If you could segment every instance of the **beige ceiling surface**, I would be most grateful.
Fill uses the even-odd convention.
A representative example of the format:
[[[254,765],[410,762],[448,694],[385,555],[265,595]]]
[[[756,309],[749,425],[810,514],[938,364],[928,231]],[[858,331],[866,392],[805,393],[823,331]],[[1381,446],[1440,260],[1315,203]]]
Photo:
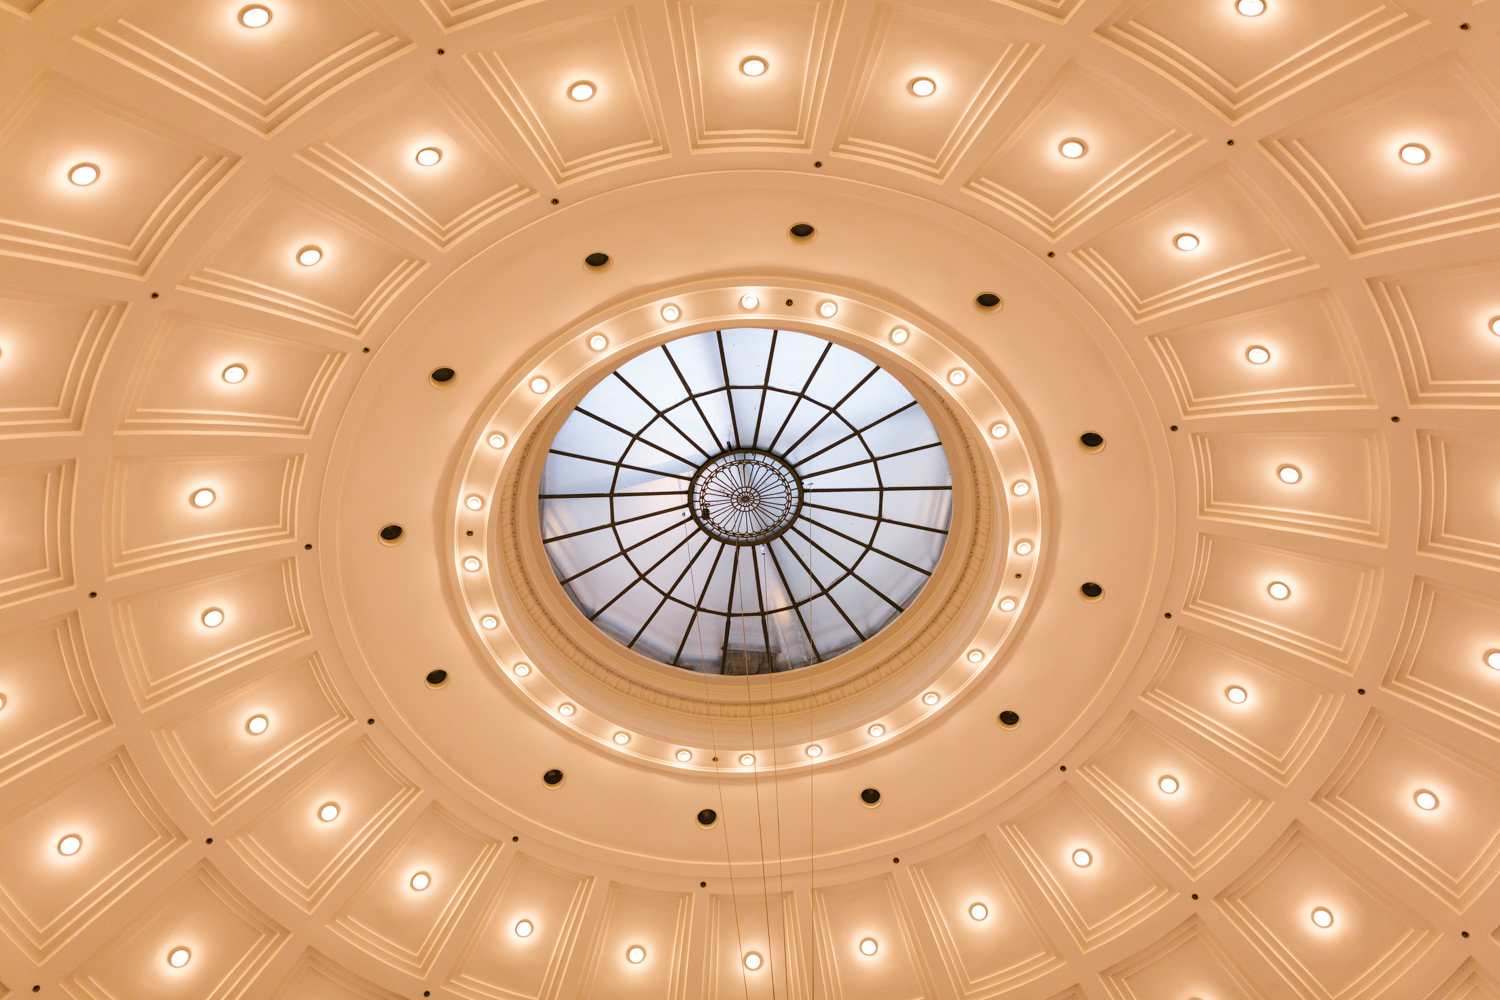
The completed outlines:
[[[0,0],[0,996],[310,1000],[813,997],[871,1000],[1500,1000],[1500,668],[1500,358],[1500,8],[1482,0],[1272,0],[1253,18],[1227,0],[678,0],[624,5],[573,0],[266,0],[270,23],[249,29],[234,2]],[[735,324],[803,330],[860,350],[904,381],[932,416],[955,470],[955,529],[931,584],[887,632],[833,662],[770,678],[697,677],[630,655],[588,626],[553,581],[535,533],[539,457],[571,404],[622,361],[671,337]]]

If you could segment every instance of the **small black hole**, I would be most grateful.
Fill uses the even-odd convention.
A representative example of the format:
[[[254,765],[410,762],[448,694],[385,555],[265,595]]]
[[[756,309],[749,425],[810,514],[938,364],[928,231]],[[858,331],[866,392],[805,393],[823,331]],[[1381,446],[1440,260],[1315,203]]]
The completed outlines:
[[[1468,938],[1470,936],[1468,931],[1462,931],[1460,935],[1464,938]]]
[[[872,788],[867,788],[861,791],[860,796],[861,800],[869,805],[873,805],[881,800],[881,794],[878,789]]]
[[[466,533],[467,536],[471,536],[473,535],[473,531],[469,529]]]
[[[304,545],[305,549],[306,550],[311,550],[314,546],[310,543],[308,543]]]
[[[1227,141],[1227,145],[1232,146],[1236,143],[1234,139],[1230,139],[1228,140]]]
[[[786,301],[786,305],[788,306],[792,306],[793,304],[793,300],[791,299],[787,299]]]
[[[436,669],[429,672],[426,676],[426,683],[432,686],[439,686],[445,683],[448,678],[448,674],[446,670],[440,669]]]
[[[707,885],[706,881],[701,881],[700,883],[700,887],[706,888],[706,884]]]
[[[436,53],[441,56],[445,54],[445,49],[441,48],[437,48]]]
[[[981,307],[988,308],[993,308],[1000,304],[1000,297],[994,293],[986,292],[978,295],[975,300]]]
[[[899,857],[893,857],[892,861],[894,865],[895,864],[899,864],[900,860]]]
[[[1471,29],[1471,25],[1466,22],[1459,25],[1460,30],[1467,31]],[[1464,937],[1467,937],[1467,933],[1465,933]]]
[[[155,299],[159,298],[159,293],[155,292],[152,292],[150,298]]]
[[[555,206],[559,204],[559,199],[555,198],[551,198],[551,204]]]
[[[208,839],[207,837],[205,843],[210,845],[213,843],[213,839],[214,838],[210,837]]]
[[[1365,695],[1366,692],[1364,688],[1361,688],[1356,692],[1360,695]]]
[[[1391,419],[1392,422],[1400,422],[1400,417],[1398,416],[1392,416]]]
[[[1196,901],[1199,897],[1198,894],[1194,893],[1192,895],[1192,899]]]
[[[517,836],[513,836],[512,838],[512,842],[517,842],[519,841],[519,837]]]
[[[35,985],[31,988],[33,992],[38,992],[42,989],[40,985]]]
[[[609,255],[601,252],[595,252],[588,255],[585,259],[585,263],[592,268],[600,268],[608,264],[610,259]]]
[[[379,533],[380,538],[386,541],[394,541],[401,537],[404,529],[398,524],[388,524],[381,529]]]
[[[790,233],[795,237],[802,239],[812,236],[816,231],[812,225],[805,223],[799,223],[790,227]]]
[[[1104,442],[1104,438],[1099,434],[1095,432],[1086,432],[1080,436],[1080,441],[1085,447],[1092,448],[1099,448]]]
[[[1176,425],[1171,425],[1170,430],[1174,432],[1178,431],[1178,426]]]
[[[1055,252],[1051,251],[1049,251],[1047,255],[1050,259],[1051,258],[1055,257]]]
[[[822,166],[822,162],[820,161],[815,161],[814,165],[816,169],[817,168],[821,168]]]
[[[999,715],[999,720],[1001,724],[1007,727],[1014,727],[1018,725],[1020,720],[1019,714],[1011,710],[1004,710]]]
[[[367,353],[371,352],[369,347],[365,347],[362,349],[363,353]]]
[[[1066,765],[1059,766],[1059,770],[1065,772],[1067,769]]]
[[[372,725],[376,724],[375,723],[375,719],[374,718],[370,718],[368,719],[367,720],[367,724]]]
[[[441,383],[446,383],[452,380],[455,376],[456,372],[452,368],[446,367],[440,367],[431,371],[431,378],[434,382]]]
[[[1091,598],[1099,597],[1103,592],[1103,587],[1094,582],[1087,582],[1080,586],[1081,593],[1085,596]]]
[[[543,781],[550,786],[556,786],[562,781],[564,776],[562,771],[555,769],[551,769],[544,773],[543,777]]]
[[[97,592],[93,592],[91,591],[88,596],[91,598],[96,598],[97,596]]]
[[[696,818],[699,824],[706,827],[711,826],[717,821],[717,814],[715,810],[711,809],[704,809],[699,811]]]

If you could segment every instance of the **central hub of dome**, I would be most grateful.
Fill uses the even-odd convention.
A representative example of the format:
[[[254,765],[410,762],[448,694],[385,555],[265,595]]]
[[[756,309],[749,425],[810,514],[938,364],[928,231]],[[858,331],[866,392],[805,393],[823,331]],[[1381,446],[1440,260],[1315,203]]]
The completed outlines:
[[[768,542],[782,535],[795,520],[802,502],[801,484],[795,472],[781,459],[769,453],[751,450],[736,450],[718,456],[701,467],[693,477],[689,490],[691,511],[699,526],[712,537],[732,545],[754,545]]]

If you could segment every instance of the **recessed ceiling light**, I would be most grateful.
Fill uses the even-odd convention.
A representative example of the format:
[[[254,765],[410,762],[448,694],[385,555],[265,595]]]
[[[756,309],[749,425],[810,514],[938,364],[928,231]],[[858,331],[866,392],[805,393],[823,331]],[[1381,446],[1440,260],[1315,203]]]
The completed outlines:
[[[751,77],[758,77],[767,73],[768,65],[766,60],[757,56],[749,56],[740,61],[739,68],[744,75]]]
[[[624,745],[629,743],[631,736],[625,732],[616,732],[613,737],[613,741],[618,745]]]
[[[1288,585],[1280,581],[1275,581],[1268,585],[1267,590],[1268,594],[1274,599],[1279,600],[1286,600],[1290,595],[1290,589]]]
[[[546,378],[538,376],[533,378],[529,383],[529,387],[535,394],[543,394],[547,392],[550,386]]]
[[[1420,165],[1426,163],[1430,157],[1430,152],[1425,146],[1415,143],[1409,143],[1402,146],[1399,151],[1400,160],[1409,165]]]
[[[531,921],[522,918],[515,926],[514,930],[516,935],[523,938],[530,936],[533,931],[534,927]]]
[[[254,29],[264,27],[271,21],[272,13],[268,8],[259,4],[252,4],[240,9],[238,16],[239,23],[248,28]]]
[[[213,503],[215,498],[215,492],[211,489],[205,488],[201,488],[192,492],[190,496],[190,503],[196,508],[205,508]]]
[[[1011,612],[1016,608],[1017,604],[1016,600],[1010,597],[1006,597],[1001,599],[998,606],[1001,611],[1006,612]]]
[[[1414,800],[1418,807],[1424,810],[1429,811],[1436,809],[1439,803],[1437,796],[1432,792],[1425,789],[1417,791],[1414,796]]]
[[[1092,862],[1092,857],[1090,851],[1083,849],[1075,849],[1071,855],[1071,859],[1076,866],[1081,867],[1088,867]]]
[[[463,559],[463,565],[465,569],[471,572],[478,571],[482,565],[481,561],[478,557],[470,556]]]
[[[878,950],[878,942],[872,938],[865,938],[859,942],[859,951],[866,956],[874,956]]]
[[[1225,693],[1227,700],[1234,704],[1244,704],[1248,698],[1248,693],[1243,687],[1236,685],[1232,685],[1226,688]]]
[[[1500,316],[1497,316],[1490,319],[1488,323],[1488,327],[1491,333],[1500,337]]]
[[[522,677],[529,676],[531,669],[530,665],[524,662],[519,662],[513,666],[513,671],[517,676]]]
[[[885,727],[880,724],[872,724],[867,731],[871,737],[878,738],[884,735],[885,731]]]
[[[415,155],[415,159],[418,164],[425,167],[430,167],[439,163],[442,158],[442,151],[436,147],[426,147],[419,150]]]
[[[89,163],[81,163],[70,168],[67,176],[71,183],[78,186],[87,186],[93,184],[100,177],[100,170],[96,165]]]
[[[559,714],[565,717],[570,717],[575,714],[576,709],[571,703],[564,703],[559,706],[558,710]]]
[[[678,761],[685,763],[690,761],[692,757],[691,751],[684,749],[680,749],[676,751],[675,756]]]
[[[820,316],[826,319],[834,316],[838,312],[838,307],[836,303],[832,301],[824,301],[818,305],[818,312]]]
[[[986,919],[988,915],[988,910],[986,904],[975,902],[968,908],[968,912],[972,919],[979,921]]]
[[[431,883],[431,878],[428,873],[419,871],[412,876],[410,880],[411,888],[417,891],[422,891],[428,888]]]
[[[908,88],[913,95],[922,98],[929,97],[933,95],[937,89],[935,81],[926,77],[918,77],[911,80],[908,85]]]
[[[1500,670],[1500,650],[1493,650],[1486,653],[1484,661],[1490,669]]]
[[[498,432],[488,435],[487,442],[490,447],[497,449],[503,448],[506,444],[507,440],[503,434]]]
[[[1196,235],[1189,233],[1183,233],[1173,237],[1173,246],[1180,251],[1186,252],[1196,250],[1200,244],[1200,240]]]
[[[744,753],[739,758],[740,764],[744,766],[752,766],[755,762],[755,758],[753,754],[749,753]]]
[[[1018,481],[1012,485],[1011,491],[1015,496],[1024,496],[1028,494],[1030,490],[1030,485],[1025,481]]]
[[[581,102],[591,99],[596,94],[596,89],[594,85],[587,81],[577,81],[569,87],[567,92],[569,97],[573,100]]]
[[[969,651],[967,655],[968,661],[972,663],[979,663],[984,659],[984,655],[982,651],[977,649]]]
[[[626,956],[627,960],[632,964],[639,964],[645,960],[646,952],[642,946],[636,945],[632,945],[627,949]]]
[[[596,351],[602,351],[608,346],[608,340],[604,335],[596,333],[589,338],[589,346]]]
[[[909,331],[902,327],[897,327],[891,331],[890,336],[891,341],[898,345],[904,344],[909,338]]]
[[[297,253],[296,258],[298,263],[303,266],[309,266],[316,265],[322,259],[323,253],[321,249],[316,246],[310,245],[300,249]]]
[[[224,369],[221,374],[224,381],[231,384],[237,384],[245,380],[248,373],[246,367],[241,364],[232,364]]]
[[[59,853],[65,856],[71,856],[77,854],[81,849],[82,844],[81,837],[74,834],[70,834],[61,838],[56,846]]]
[[[1158,781],[1158,786],[1162,792],[1169,794],[1173,794],[1178,791],[1180,786],[1178,780],[1174,777],[1170,775],[1162,775]]]
[[[1265,0],[1237,0],[1236,9],[1239,13],[1245,16],[1257,16],[1263,13],[1266,8]]]
[[[1002,422],[996,422],[990,429],[991,436],[997,439],[1003,438],[1008,435],[1009,431],[1008,425]]]
[[[464,505],[470,510],[477,511],[483,508],[484,504],[483,498],[477,495],[470,495],[465,498]]]
[[[662,307],[661,314],[663,319],[668,322],[676,322],[681,316],[681,310],[676,304],[667,304]]]
[[[958,386],[964,384],[967,380],[968,374],[964,369],[954,369],[948,373],[947,379],[951,385]]]
[[[1058,148],[1061,155],[1066,158],[1072,159],[1076,159],[1084,156],[1087,151],[1087,146],[1081,139],[1073,138],[1069,138],[1060,143]]]
[[[0,693],[0,709],[4,708],[6,703],[6,699],[3,693]]]
[[[247,720],[246,727],[247,731],[253,735],[260,735],[266,732],[269,727],[269,719],[263,714],[257,714],[252,716]]]
[[[225,617],[223,611],[217,608],[211,608],[204,611],[201,616],[202,623],[207,627],[212,628],[217,627],[223,623]]]
[[[189,963],[191,956],[189,949],[182,947],[176,947],[171,950],[168,955],[167,960],[170,966],[175,969],[180,969],[184,967]]]
[[[1300,470],[1296,467],[1291,465],[1283,465],[1278,468],[1277,473],[1278,478],[1284,483],[1289,484],[1295,484],[1299,482],[1302,477]]]
[[[1015,547],[1015,551],[1018,555],[1025,556],[1030,554],[1033,549],[1032,543],[1026,540],[1018,541]]]
[[[1318,907],[1312,910],[1311,916],[1312,922],[1317,926],[1321,928],[1327,928],[1331,926],[1334,921],[1333,915],[1329,909],[1325,907]]]
[[[480,618],[480,623],[482,627],[488,630],[498,627],[498,619],[492,615],[485,615]]]
[[[1259,365],[1267,363],[1270,359],[1270,353],[1266,348],[1259,346],[1252,346],[1247,350],[1246,355],[1247,359],[1253,364]]]
[[[324,822],[330,822],[337,818],[340,812],[340,808],[336,803],[328,802],[321,806],[317,813],[318,818]]]
[[[757,309],[759,302],[758,296],[752,293],[744,293],[740,299],[740,304],[743,309],[750,310]]]
[[[763,961],[761,956],[757,953],[753,952],[749,952],[744,955],[743,962],[746,969],[750,971],[756,971],[761,968]]]
[[[940,695],[934,691],[929,691],[923,695],[922,699],[923,703],[929,706],[936,705],[940,699]]]
[[[820,757],[823,751],[820,745],[811,745],[807,747],[806,751],[807,757],[814,758]]]

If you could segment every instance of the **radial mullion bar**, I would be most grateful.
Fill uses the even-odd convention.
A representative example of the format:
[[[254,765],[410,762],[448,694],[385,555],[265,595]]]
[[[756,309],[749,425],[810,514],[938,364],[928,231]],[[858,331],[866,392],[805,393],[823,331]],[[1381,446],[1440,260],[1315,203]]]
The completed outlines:
[[[826,475],[874,462],[878,462],[929,449],[935,447],[941,447],[941,442],[934,442],[929,444],[917,446],[882,455],[872,455],[867,458],[822,470],[810,471],[801,474],[806,477]]]
[[[697,551],[690,556],[681,572],[669,588],[663,589],[652,582],[645,573],[641,578],[662,593],[662,598],[627,645],[631,649],[661,610],[672,599],[672,594],[688,574],[697,558],[713,539],[695,528],[678,546],[674,546],[672,552],[698,535],[703,534],[704,542]]]
[[[687,508],[687,504],[679,504],[671,507],[627,518],[609,521],[590,528],[582,529],[562,535],[552,536],[543,538],[544,545],[573,538],[585,534],[662,515]],[[626,494],[622,496],[633,496],[638,494]]]
[[[720,561],[727,546],[720,542],[719,546],[702,588],[697,597],[687,626],[672,662],[674,666],[679,664],[682,651],[700,615],[704,612],[703,605],[707,592]]]
[[[806,622],[801,610],[801,603],[810,603],[813,598],[811,594],[805,602],[798,602],[777,556],[773,544],[768,544],[767,548],[778,575],[791,600],[791,607],[806,638],[817,662],[821,662],[823,658],[817,647],[812,631]],[[814,580],[813,576],[809,574],[810,582]]]
[[[806,464],[827,451],[851,440],[858,438],[862,439],[864,434],[881,423],[896,416],[918,404],[914,400],[870,423],[857,428],[853,428],[849,434],[813,453],[804,457],[797,462],[799,466]]]
[[[925,570],[889,553],[870,542],[863,542],[832,527],[804,516],[809,523],[831,533],[865,549],[879,554],[926,576],[931,576],[931,571]]]
[[[799,531],[794,523],[791,530],[807,539],[810,545],[814,547],[843,571],[843,575],[832,584],[824,587],[825,592],[832,601],[832,591],[845,579],[853,578],[899,611],[903,609],[879,588],[873,585],[856,571],[857,566],[870,551],[874,551],[872,546],[858,542],[843,535],[839,535],[864,549],[860,559],[856,560],[854,566],[848,566],[816,541],[809,535],[805,535]],[[831,530],[825,526],[812,522],[809,518],[809,523],[826,530]],[[894,561],[901,562],[893,557],[886,556]]]
[[[699,450],[706,457],[717,452],[717,448],[712,452],[703,450],[700,444],[689,434],[680,427],[663,411],[654,404],[617,370],[613,375],[642,401],[660,419],[683,437],[687,441]],[[642,430],[643,431],[650,426],[649,422]],[[705,422],[705,427],[711,430],[710,426]]]
[[[548,453],[576,459],[644,473],[651,475],[687,481],[691,480],[692,474],[684,475],[635,465],[621,461],[595,457],[552,449]]]
[[[633,443],[642,442],[690,467],[695,466],[695,462],[682,457],[654,442],[646,441],[642,435],[659,419],[671,426],[690,444],[697,445],[648,401],[643,399],[647,406],[652,408],[656,416],[638,431],[634,433],[598,415],[579,407],[577,411],[618,432],[626,435],[630,442],[621,455],[628,454]],[[622,382],[634,392],[637,390],[621,377]]]
[[[836,508],[804,501],[803,507],[827,511],[838,514],[872,520],[887,524],[945,535],[949,534],[948,529],[943,529],[896,520],[876,514],[868,514],[860,511]]]

